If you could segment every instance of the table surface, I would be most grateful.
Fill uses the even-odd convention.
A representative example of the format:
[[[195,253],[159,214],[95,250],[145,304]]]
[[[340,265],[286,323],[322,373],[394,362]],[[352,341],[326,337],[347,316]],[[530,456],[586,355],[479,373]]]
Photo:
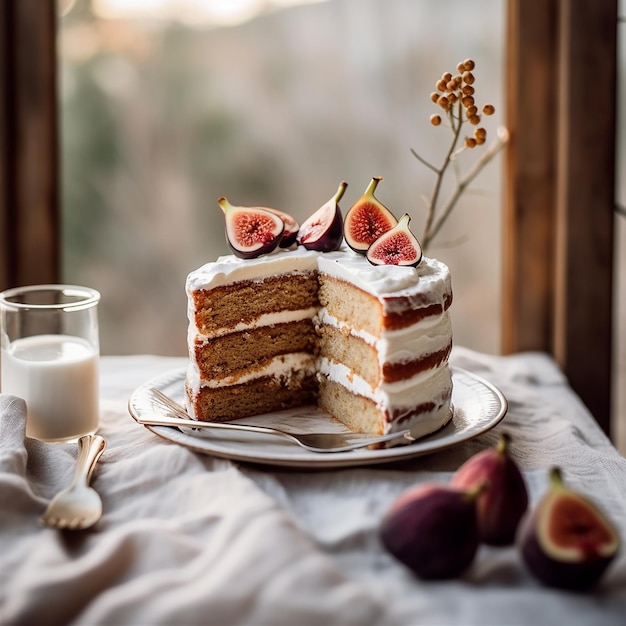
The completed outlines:
[[[620,554],[594,592],[574,593],[544,588],[526,570],[515,547],[496,548],[481,546],[472,566],[460,578],[438,582],[422,582],[381,548],[378,532],[381,518],[398,495],[410,487],[428,481],[447,482],[456,469],[473,454],[495,444],[504,430],[512,436],[511,453],[523,470],[533,506],[546,489],[548,468],[559,465],[568,484],[595,499],[626,538],[626,460],[618,453],[573,392],[554,362],[544,354],[530,353],[501,357],[454,347],[452,363],[484,377],[502,390],[510,405],[505,419],[488,433],[444,451],[383,465],[316,470],[262,466],[215,458],[164,440],[132,420],[126,407],[132,390],[153,377],[185,366],[186,359],[154,356],[103,357],[101,364],[101,432],[108,444],[92,481],[103,500],[104,516],[91,531],[62,533],[38,526],[38,518],[53,495],[71,481],[76,455],[75,444],[47,444],[23,438],[24,420],[7,411],[7,395],[0,399],[0,624],[265,624],[272,625],[337,624],[483,624],[626,624],[626,557]]]

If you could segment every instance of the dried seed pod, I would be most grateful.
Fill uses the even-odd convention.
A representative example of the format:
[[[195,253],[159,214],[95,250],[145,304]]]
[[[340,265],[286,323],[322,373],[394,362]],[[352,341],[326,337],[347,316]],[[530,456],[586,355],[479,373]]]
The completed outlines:
[[[441,124],[441,120],[442,121],[440,116],[436,114],[434,114],[430,116],[430,123],[434,126],[438,126]]]
[[[465,83],[465,84],[470,85],[474,83],[475,82],[475,78],[471,71],[465,71],[462,76]]]
[[[495,107],[491,104],[485,104],[483,108],[483,113],[486,115],[491,115],[495,113]]]
[[[471,59],[467,59],[463,62],[463,66],[465,70],[471,72],[475,67],[475,62]]]

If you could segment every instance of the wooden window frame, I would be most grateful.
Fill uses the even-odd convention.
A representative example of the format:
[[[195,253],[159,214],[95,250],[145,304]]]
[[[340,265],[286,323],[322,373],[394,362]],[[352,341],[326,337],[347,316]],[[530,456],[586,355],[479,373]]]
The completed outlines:
[[[617,0],[507,0],[507,124],[512,138],[507,148],[505,172],[502,345],[505,353],[539,349],[554,356],[573,387],[606,432],[610,433],[612,352],[613,268],[617,52]],[[56,0],[0,0],[0,79],[4,88],[0,96],[0,289],[20,284],[60,281],[60,223],[56,48]]]
[[[0,289],[19,285],[60,282],[60,221],[56,54],[56,2],[52,0],[0,0],[0,143]]]
[[[606,433],[610,434],[612,386],[613,283],[615,202],[617,63],[617,0],[508,0],[507,33],[507,124],[512,137],[506,153],[502,344],[505,353],[539,349],[553,355],[576,391]]]

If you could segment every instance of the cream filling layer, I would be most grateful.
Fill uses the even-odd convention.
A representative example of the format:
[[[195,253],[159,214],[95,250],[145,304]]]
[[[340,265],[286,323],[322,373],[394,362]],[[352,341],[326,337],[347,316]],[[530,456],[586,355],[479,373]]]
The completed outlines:
[[[356,253],[345,246],[338,251],[325,253],[307,250],[300,245],[289,249],[278,249],[271,253],[252,259],[241,259],[231,255],[220,257],[214,262],[208,263],[190,273],[186,281],[187,294],[199,289],[209,290],[220,286],[248,280],[261,280],[272,275],[301,273],[317,271],[348,282],[381,299],[390,310],[394,308],[393,298],[428,294],[429,300],[443,302],[445,295],[451,292],[450,274],[446,265],[434,259],[425,256],[417,267],[377,266],[370,264],[364,256]]]
[[[424,356],[445,350],[450,344],[452,337],[452,330],[450,317],[447,311],[440,315],[427,318],[410,327],[394,331],[386,331],[381,339],[365,331],[352,328],[347,324],[328,314],[327,309],[322,309],[316,318],[317,323],[331,326],[361,339],[375,348],[378,354],[378,361],[381,366],[385,363],[406,363]]]
[[[306,309],[302,309],[290,311],[283,311],[265,314],[250,322],[240,322],[235,326],[227,328],[223,328],[213,333],[205,334],[199,332],[198,328],[194,325],[189,325],[189,338],[192,346],[197,341],[201,342],[233,333],[284,323],[295,322],[313,318],[318,310],[314,307]]]
[[[229,376],[215,380],[201,378],[198,368],[190,365],[188,369],[187,382],[190,389],[196,394],[201,387],[216,388],[248,383],[253,380],[264,377],[283,378],[288,378],[305,374],[313,374],[317,371],[315,365],[316,361],[315,356],[308,353],[292,353],[271,358],[262,368],[255,368],[245,373],[235,376]]]
[[[408,328],[385,332],[381,339],[364,331],[352,328],[327,313],[326,309],[312,308],[266,314],[248,323],[242,322],[233,327],[209,334],[201,334],[195,326],[189,325],[189,344],[200,343],[235,332],[239,332],[277,324],[312,319],[317,323],[331,326],[361,339],[377,349],[379,364],[408,362],[421,356],[435,353],[446,349],[452,339],[452,331],[450,317],[447,311],[440,315],[427,318]]]
[[[319,373],[332,381],[341,385],[353,393],[371,399],[379,408],[400,407],[411,407],[429,401],[444,389],[450,385],[451,377],[450,369],[447,364],[420,373],[410,378],[392,383],[383,383],[375,389],[366,381],[344,365],[322,357],[318,359],[317,365]]]
[[[345,366],[322,359],[319,376],[323,376],[345,387],[352,392],[372,400],[383,414],[409,412],[414,408],[424,404],[435,402],[439,399],[445,400],[440,406],[436,405],[429,411],[406,417],[400,417],[383,423],[383,433],[409,428],[413,436],[417,438],[436,431],[450,420],[450,403],[444,399],[452,390],[452,373],[447,364],[425,373],[421,373],[408,380],[400,383],[386,384],[374,390],[362,379],[355,375]]]
[[[226,387],[237,384],[244,384],[261,377],[287,378],[296,375],[319,373],[332,381],[342,385],[353,393],[370,399],[381,408],[415,406],[429,400],[448,384],[451,376],[447,364],[418,374],[408,379],[391,383],[383,383],[375,389],[346,366],[323,357],[316,358],[308,353],[294,353],[273,358],[263,367],[241,375],[215,380],[202,380],[196,367],[190,366],[188,372],[187,383],[191,390],[196,393],[203,387],[214,388]]]

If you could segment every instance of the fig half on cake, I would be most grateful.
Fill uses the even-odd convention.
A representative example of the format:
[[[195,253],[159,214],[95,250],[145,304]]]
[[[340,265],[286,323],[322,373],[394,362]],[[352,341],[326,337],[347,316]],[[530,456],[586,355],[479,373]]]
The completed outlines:
[[[336,194],[331,198],[306,220],[301,226],[297,237],[298,243],[308,249],[323,252],[329,252],[338,250],[343,240],[343,218],[339,207],[339,203],[347,187],[347,183],[343,180],[339,185]]]
[[[397,220],[390,210],[374,196],[374,192],[382,177],[373,177],[365,192],[352,206],[347,212],[344,222],[344,237],[349,247],[360,254],[365,254],[373,242],[396,225]]]
[[[374,265],[418,266],[422,258],[422,249],[418,240],[409,228],[410,219],[409,215],[405,213],[394,227],[383,234],[370,245],[366,254],[368,261]]]
[[[279,215],[263,207],[245,207],[232,205],[225,197],[218,198],[218,204],[224,213],[225,217],[226,236],[229,246],[235,255],[244,259],[250,259],[272,252],[281,242],[285,228],[285,224]]]
[[[284,225],[284,230],[279,243],[279,248],[288,248],[296,242],[296,241],[300,226],[296,219],[291,215],[280,210],[268,207],[264,207],[262,208],[280,217]]]

